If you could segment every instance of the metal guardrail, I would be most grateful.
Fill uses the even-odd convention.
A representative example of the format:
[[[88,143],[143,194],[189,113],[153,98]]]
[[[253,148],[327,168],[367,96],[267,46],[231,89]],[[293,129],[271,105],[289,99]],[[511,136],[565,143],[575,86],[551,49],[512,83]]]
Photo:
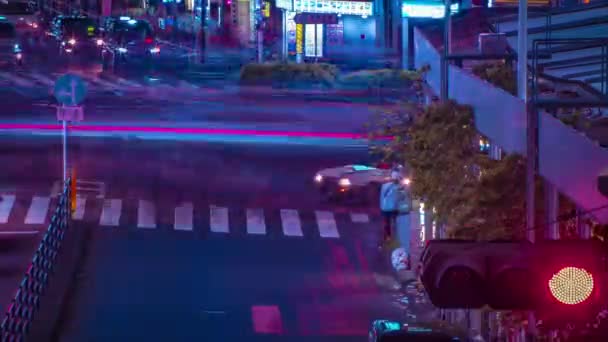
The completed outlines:
[[[0,341],[24,341],[29,333],[36,314],[40,308],[40,302],[53,276],[57,258],[62,248],[62,243],[71,221],[71,181],[69,178],[53,214],[47,230],[16,292],[0,326]]]
[[[601,85],[600,91],[604,98],[600,98],[598,102],[590,102],[587,106],[599,106],[608,101],[606,98],[608,95],[608,38],[558,38],[546,40],[542,39],[534,40],[533,45],[532,69],[533,75],[533,81],[531,89],[533,92],[533,100],[539,103],[538,92],[538,76],[540,76],[539,64],[539,60],[538,56],[545,50],[553,45],[575,45],[600,48],[601,50],[600,60],[598,64],[600,68],[600,76],[599,78]],[[584,105],[580,103],[575,103],[575,106]],[[566,101],[560,101],[565,103]]]

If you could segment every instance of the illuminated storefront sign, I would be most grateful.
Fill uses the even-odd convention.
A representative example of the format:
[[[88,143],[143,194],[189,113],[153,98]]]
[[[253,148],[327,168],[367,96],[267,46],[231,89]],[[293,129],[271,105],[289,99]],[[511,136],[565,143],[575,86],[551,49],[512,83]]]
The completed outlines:
[[[402,17],[427,18],[443,18],[445,14],[445,5],[439,2],[431,4],[425,3],[414,3],[411,2],[407,3],[402,3]],[[451,10],[452,14],[459,12],[459,7],[458,3],[451,4]]]
[[[303,41],[304,35],[303,28],[304,24],[296,24],[296,53],[298,54],[302,54],[303,52]]]
[[[276,0],[275,5],[277,8],[284,9],[288,11],[293,11],[293,0]]]
[[[373,10],[372,2],[337,1],[323,0],[293,0],[293,5],[294,11],[312,13],[331,13],[349,15],[371,16],[373,14],[372,10]]]
[[[307,57],[323,57],[323,24],[305,24],[305,46],[304,55]]]

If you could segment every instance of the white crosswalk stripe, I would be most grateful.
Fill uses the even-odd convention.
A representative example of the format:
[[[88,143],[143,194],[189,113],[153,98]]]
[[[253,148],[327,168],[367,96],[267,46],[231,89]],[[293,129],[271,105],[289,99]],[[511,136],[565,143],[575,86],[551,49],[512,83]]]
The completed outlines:
[[[282,226],[284,234],[288,236],[303,236],[303,233],[299,216],[298,211],[293,209],[281,209],[280,213],[282,222]]]
[[[221,233],[229,233],[228,214],[228,209],[223,207],[211,206],[210,209],[210,228],[212,232]]]
[[[332,212],[324,211],[317,211],[315,212],[319,230],[321,237],[330,238],[338,238],[341,236],[338,232],[334,216]]]
[[[175,230],[184,231],[193,231],[193,204],[189,202],[181,205],[175,208],[174,227]]]
[[[77,196],[76,201],[76,207],[72,217],[75,220],[83,220],[85,212],[86,204],[86,198],[84,197]]]
[[[35,82],[22,77],[21,75],[16,74],[12,74],[5,72],[0,72],[0,78],[1,78],[9,82],[21,87],[31,87],[35,86]]]
[[[44,85],[48,87],[53,87],[55,83],[56,80],[52,79],[49,77],[39,73],[32,73],[27,75],[29,76],[29,77]]]
[[[264,213],[262,209],[246,209],[247,223],[247,230],[248,234],[253,234],[262,235],[266,234],[266,228],[264,216]]]
[[[262,236],[278,234],[282,236],[297,238],[312,237],[324,239],[339,239],[362,228],[354,222],[368,222],[372,219],[365,213],[336,212],[328,210],[270,209],[258,208],[232,208],[213,205],[202,205],[200,210],[209,212],[208,221],[195,220],[195,207],[192,202],[185,202],[168,207],[164,206],[158,207],[158,203],[152,200],[134,199],[103,199],[79,194],[72,217],[75,221],[98,222],[99,227],[120,227],[130,230],[149,230],[193,232],[197,231],[209,234],[242,234]],[[11,228],[19,222],[26,225],[43,224],[54,211],[50,197],[34,196],[25,201],[10,193],[2,193],[0,197],[0,224],[11,224]],[[164,221],[162,216],[171,213],[171,219]],[[241,227],[244,217],[245,229]],[[133,201],[133,205],[127,204]]]
[[[119,199],[105,199],[103,205],[103,207],[100,219],[100,226],[118,226],[120,222],[120,218],[122,209],[122,201]]]
[[[352,222],[359,223],[365,223],[369,222],[369,218],[367,214],[361,213],[352,213],[350,214]]]
[[[149,201],[144,200],[140,200],[138,208],[138,225],[137,223],[138,228],[144,228],[151,229],[156,228],[155,217],[155,207],[153,203]]]
[[[25,224],[43,224],[45,220],[47,213],[49,209],[50,201],[50,197],[46,197],[34,196],[32,199],[31,204],[27,212],[25,219]]]
[[[12,209],[15,202],[16,197],[15,195],[7,194],[3,194],[5,195],[0,195],[0,223],[8,223],[8,220]]]

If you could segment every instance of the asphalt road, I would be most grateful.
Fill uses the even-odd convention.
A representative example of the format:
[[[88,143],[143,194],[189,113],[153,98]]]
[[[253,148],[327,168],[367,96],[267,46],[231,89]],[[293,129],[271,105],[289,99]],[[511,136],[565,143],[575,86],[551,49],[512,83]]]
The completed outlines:
[[[370,162],[367,149],[326,145],[311,146],[193,142],[170,142],[130,139],[84,138],[72,140],[71,163],[78,171],[80,194],[87,199],[82,208],[81,228],[93,230],[93,237],[70,310],[65,317],[60,341],[198,341],[203,340],[228,341],[238,339],[245,341],[364,341],[370,320],[378,318],[399,318],[404,313],[393,300],[399,294],[387,287],[388,267],[377,251],[379,219],[376,209],[368,204],[322,204],[312,185],[312,178],[317,169],[356,162]],[[56,139],[48,137],[4,137],[0,163],[5,166],[4,188],[12,187],[17,199],[48,196],[61,171],[60,149]],[[23,226],[23,208],[8,219],[12,229]]]

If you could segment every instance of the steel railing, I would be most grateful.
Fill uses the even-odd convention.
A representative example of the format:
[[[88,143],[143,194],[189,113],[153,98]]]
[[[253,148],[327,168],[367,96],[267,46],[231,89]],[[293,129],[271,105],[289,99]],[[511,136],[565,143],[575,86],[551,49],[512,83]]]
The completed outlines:
[[[32,323],[40,307],[40,302],[52,280],[57,259],[61,251],[65,235],[70,225],[71,217],[71,194],[70,179],[68,179],[52,217],[47,230],[35,253],[31,262],[6,312],[0,327],[0,341],[24,341],[31,329]]]

